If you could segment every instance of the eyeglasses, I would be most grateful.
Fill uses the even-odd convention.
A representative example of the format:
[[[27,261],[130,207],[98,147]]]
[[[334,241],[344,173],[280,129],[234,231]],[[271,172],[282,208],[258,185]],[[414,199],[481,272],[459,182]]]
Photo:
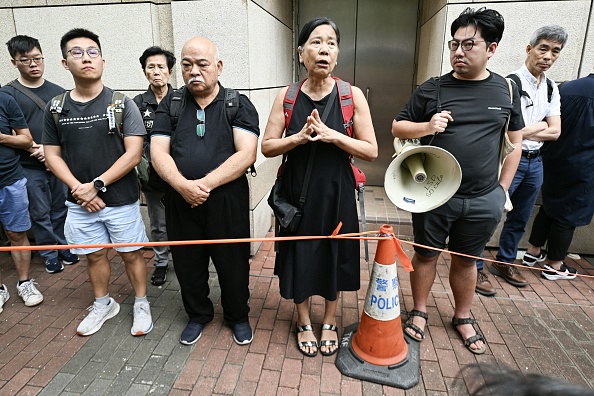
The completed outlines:
[[[456,51],[460,46],[461,45],[463,51],[467,52],[468,51],[472,50],[473,47],[476,42],[485,42],[485,40],[477,40],[469,39],[461,42],[457,40],[451,40],[447,42],[448,48],[452,51]]]
[[[205,114],[204,110],[200,109],[198,109],[196,114],[198,125],[197,123],[196,129],[196,133],[198,137],[203,138],[205,134]]]
[[[67,55],[68,53],[74,58],[83,58],[85,51],[89,57],[92,58],[96,58],[101,55],[101,50],[97,48],[93,47],[90,47],[85,50],[80,48],[74,48],[67,51]]]
[[[32,62],[35,62],[37,65],[42,64],[43,64],[44,58],[44,57],[39,56],[41,57],[29,58],[15,59],[15,61],[27,66],[31,65]]]

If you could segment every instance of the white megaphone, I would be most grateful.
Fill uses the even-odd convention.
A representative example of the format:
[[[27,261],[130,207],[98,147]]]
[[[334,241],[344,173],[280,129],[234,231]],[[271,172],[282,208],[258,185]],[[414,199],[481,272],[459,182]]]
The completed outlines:
[[[395,158],[388,167],[385,176],[384,187],[388,197],[398,208],[415,213],[426,212],[440,206],[451,198],[456,192],[461,184],[462,174],[460,166],[455,157],[446,150],[433,146],[421,146],[418,139],[401,142],[397,137],[394,141],[394,147],[396,151]]]

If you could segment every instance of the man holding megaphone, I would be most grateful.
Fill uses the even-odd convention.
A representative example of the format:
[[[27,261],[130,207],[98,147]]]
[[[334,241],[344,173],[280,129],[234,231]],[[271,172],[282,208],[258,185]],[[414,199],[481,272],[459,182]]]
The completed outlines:
[[[415,243],[425,246],[416,246],[412,262],[415,271],[410,274],[414,306],[405,325],[405,331],[415,340],[422,341],[427,321],[427,301],[436,273],[436,265],[440,252],[432,248],[442,249],[447,245],[452,254],[449,280],[455,302],[452,324],[464,340],[464,344],[472,353],[481,354],[486,351],[486,341],[475,320],[469,317],[477,276],[475,260],[469,256],[480,256],[502,216],[507,192],[520,160],[523,122],[518,91],[503,78],[487,69],[488,60],[494,55],[504,30],[504,19],[497,11],[484,8],[475,10],[468,8],[451,25],[452,38],[447,44],[453,69],[449,74],[427,80],[413,94],[392,125],[392,135],[401,139],[421,139],[422,144],[431,144],[446,150],[456,158],[462,170],[462,178],[460,186],[452,198],[439,207],[425,212],[412,214]],[[508,121],[508,138],[517,148],[507,157],[499,176],[500,150]]]

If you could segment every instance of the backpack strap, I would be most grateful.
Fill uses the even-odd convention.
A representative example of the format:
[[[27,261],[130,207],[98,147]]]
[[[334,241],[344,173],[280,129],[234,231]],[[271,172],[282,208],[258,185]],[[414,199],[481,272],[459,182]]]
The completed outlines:
[[[553,82],[548,78],[546,78],[547,88],[547,95],[548,103],[552,103],[551,102],[553,91]]]
[[[117,131],[123,139],[123,111],[125,108],[125,95],[122,93],[114,90],[111,102],[107,109],[107,114],[109,125],[109,134],[113,134]]]
[[[185,103],[186,86],[182,86],[182,87],[174,91],[173,91],[171,100],[170,105],[169,114],[172,130],[175,131],[177,126],[178,121],[181,110]]]
[[[58,128],[59,121],[60,115],[68,113],[68,109],[63,109],[63,105],[65,97],[68,92],[68,90],[52,98],[50,106],[50,111],[52,114],[56,128]]]
[[[6,84],[7,86],[11,86],[26,96],[31,100],[43,111],[45,110],[46,103],[37,95],[30,89],[19,82],[16,78],[15,80],[11,81]]]
[[[511,79],[516,85],[520,94],[520,95],[525,97],[530,98],[530,96],[527,92],[522,89],[522,83],[520,78],[516,73],[512,73],[508,75],[507,78]]]
[[[343,125],[349,137],[353,137],[353,127],[354,105],[351,85],[347,82],[342,80],[337,77],[333,76],[333,78],[336,82],[338,89],[339,96],[343,118],[344,123]]]
[[[225,110],[227,118],[229,124],[233,129],[233,124],[237,115],[239,108],[239,93],[235,90],[231,88],[225,88]],[[255,168],[255,164],[252,164],[248,170],[252,177],[258,176]]]
[[[297,96],[302,86],[307,79],[303,79],[302,81],[293,83],[289,86],[287,90],[283,101],[283,105],[285,120],[285,131],[287,131],[289,127],[290,122],[292,115],[294,104]]]

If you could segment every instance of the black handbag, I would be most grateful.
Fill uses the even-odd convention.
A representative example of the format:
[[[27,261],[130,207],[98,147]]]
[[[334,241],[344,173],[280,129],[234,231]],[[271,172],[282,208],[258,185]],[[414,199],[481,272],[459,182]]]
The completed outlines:
[[[303,208],[306,200],[306,196],[314,160],[317,145],[314,144],[311,149],[306,170],[304,181],[300,195],[298,207],[288,201],[284,192],[283,181],[282,176],[284,169],[287,154],[283,154],[283,159],[279,173],[268,198],[268,203],[274,213],[277,222],[277,226],[291,233],[295,233],[299,226],[303,213]],[[320,121],[325,122],[335,100],[337,89],[335,86],[325,107],[323,114]]]

